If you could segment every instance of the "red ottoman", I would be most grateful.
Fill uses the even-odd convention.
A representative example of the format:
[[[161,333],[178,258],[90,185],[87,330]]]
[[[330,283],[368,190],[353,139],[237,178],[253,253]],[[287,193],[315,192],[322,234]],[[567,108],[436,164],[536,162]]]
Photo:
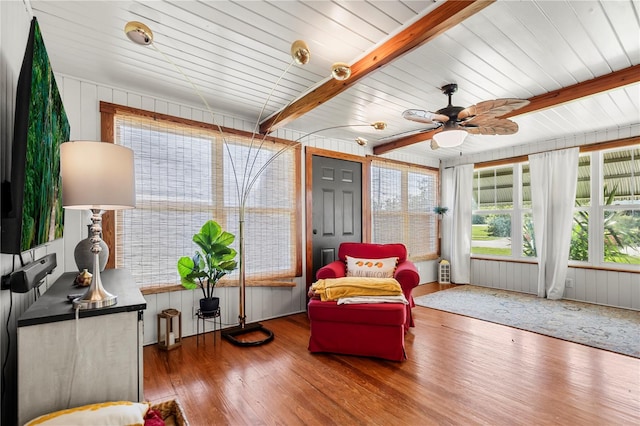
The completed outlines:
[[[397,303],[353,304],[338,305],[335,301],[321,301],[317,299],[310,299],[308,306],[308,314],[310,321],[311,334],[309,344],[309,352],[326,352],[375,357],[398,361],[405,360],[404,340],[406,316],[407,311],[405,305]]]

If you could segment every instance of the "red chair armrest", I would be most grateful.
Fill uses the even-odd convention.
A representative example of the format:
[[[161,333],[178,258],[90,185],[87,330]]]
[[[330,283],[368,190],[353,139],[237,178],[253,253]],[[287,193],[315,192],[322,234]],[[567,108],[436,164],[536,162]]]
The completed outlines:
[[[402,288],[405,295],[411,294],[411,290],[419,284],[420,278],[419,274],[416,267],[414,263],[410,261],[404,261],[399,264],[394,274],[394,278],[399,282]]]
[[[337,260],[330,263],[320,268],[316,273],[316,279],[321,279],[338,278],[346,276],[346,267],[345,262]]]

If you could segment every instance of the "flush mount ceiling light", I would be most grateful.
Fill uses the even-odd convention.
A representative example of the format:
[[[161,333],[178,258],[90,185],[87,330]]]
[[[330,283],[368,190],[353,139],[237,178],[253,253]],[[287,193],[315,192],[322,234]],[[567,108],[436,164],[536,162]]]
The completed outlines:
[[[331,74],[334,79],[339,81],[343,81],[349,78],[351,74],[351,70],[350,66],[346,63],[342,62],[337,62],[332,65],[331,70]]]
[[[356,143],[361,146],[366,146],[368,142],[368,140],[364,138],[360,137],[356,137],[355,140]]]
[[[142,23],[137,21],[131,21],[126,24],[124,29],[125,33],[130,40],[137,44],[142,45],[150,45],[153,41],[153,34],[149,27]]]
[[[301,40],[297,40],[292,43],[291,48],[291,55],[295,62],[300,65],[304,65],[308,63],[310,59],[310,51],[305,41]]]

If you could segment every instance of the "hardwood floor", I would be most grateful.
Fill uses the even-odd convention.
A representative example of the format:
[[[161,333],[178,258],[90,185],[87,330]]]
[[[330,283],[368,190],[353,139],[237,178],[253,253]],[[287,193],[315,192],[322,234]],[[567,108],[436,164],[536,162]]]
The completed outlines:
[[[407,361],[401,363],[367,358],[327,354],[310,354],[307,350],[309,327],[305,313],[262,322],[277,336],[273,342],[257,347],[236,347],[216,336],[215,346],[210,332],[198,347],[195,337],[184,338],[180,348],[165,353],[153,345],[144,347],[145,398],[153,403],[175,398],[180,401],[192,426],[219,424],[239,425],[272,424],[349,425],[366,424],[389,425],[474,424],[497,425],[540,425],[544,424],[599,425],[640,424],[640,360],[634,358],[470,318],[416,306],[413,310],[416,325],[406,336]],[[416,288],[415,296],[444,288],[434,283]]]

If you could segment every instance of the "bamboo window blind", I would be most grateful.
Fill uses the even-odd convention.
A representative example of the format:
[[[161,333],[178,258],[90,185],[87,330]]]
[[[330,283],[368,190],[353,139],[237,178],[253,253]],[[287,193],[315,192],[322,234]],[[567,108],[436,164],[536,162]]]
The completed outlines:
[[[136,173],[136,209],[119,211],[116,216],[116,267],[125,268],[131,271],[137,284],[144,288],[179,284],[180,280],[175,266],[180,256],[193,256],[198,248],[191,238],[207,220],[214,219],[226,230],[237,236],[233,246],[238,251],[239,217],[239,199],[238,186],[245,185],[272,156],[287,145],[271,141],[261,144],[261,140],[227,133],[222,136],[218,130],[186,125],[150,117],[116,113],[114,121],[114,142],[133,149]],[[295,181],[299,173],[299,163],[295,157],[296,149],[287,149],[258,176],[245,204],[245,254],[247,285],[274,285],[260,283],[291,278],[297,275],[300,252],[296,213],[300,195]],[[234,285],[238,280],[237,270],[223,279],[219,285]]]
[[[371,195],[372,243],[390,243],[401,242],[405,244],[410,258],[415,261],[419,260],[434,259],[438,257],[438,225],[437,216],[432,209],[438,205],[439,179],[438,170],[429,168],[394,162],[387,160],[378,160],[374,158],[371,162]]]

